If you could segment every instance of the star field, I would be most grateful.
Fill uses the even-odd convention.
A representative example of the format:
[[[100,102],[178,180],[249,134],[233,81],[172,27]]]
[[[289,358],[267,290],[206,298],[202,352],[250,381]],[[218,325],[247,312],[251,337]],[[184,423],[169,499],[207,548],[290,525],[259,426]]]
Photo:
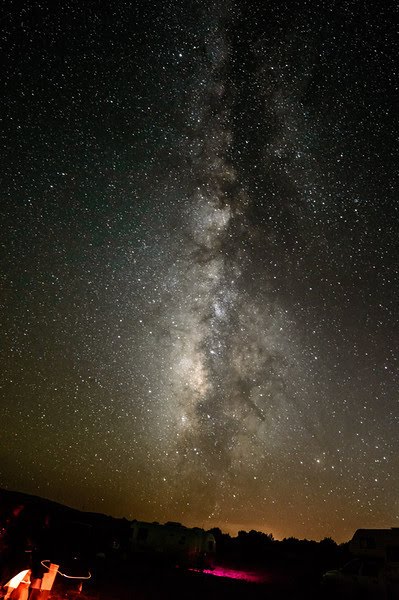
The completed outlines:
[[[252,5],[226,0],[218,4],[190,1],[82,3],[8,2],[2,7],[1,68],[3,95],[1,114],[1,401],[0,486],[36,494],[87,510],[152,521],[173,521],[230,531],[256,529],[283,536],[348,540],[357,527],[398,527],[398,264],[398,44],[394,3],[345,1],[257,2]]]

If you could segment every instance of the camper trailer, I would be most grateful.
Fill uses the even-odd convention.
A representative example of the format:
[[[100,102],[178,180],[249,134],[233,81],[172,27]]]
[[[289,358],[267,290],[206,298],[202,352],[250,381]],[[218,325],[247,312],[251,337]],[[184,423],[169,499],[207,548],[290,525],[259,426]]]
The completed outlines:
[[[132,553],[183,567],[204,569],[213,567],[215,555],[215,538],[211,533],[199,528],[189,528],[177,523],[168,523],[164,524],[133,521],[131,525],[130,540],[130,548]]]

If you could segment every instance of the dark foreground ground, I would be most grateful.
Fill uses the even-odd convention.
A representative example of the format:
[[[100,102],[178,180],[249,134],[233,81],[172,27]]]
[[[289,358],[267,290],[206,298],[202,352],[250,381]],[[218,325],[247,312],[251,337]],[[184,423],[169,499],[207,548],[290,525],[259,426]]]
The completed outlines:
[[[58,576],[51,598],[55,600],[155,600],[163,599],[168,600],[186,599],[185,600],[254,599],[287,600],[361,598],[367,597],[351,594],[345,595],[340,591],[324,590],[318,579],[309,579],[298,573],[285,574],[280,572],[267,572],[247,573],[232,571],[226,576],[170,568],[152,567],[147,564],[133,567],[129,573],[111,574],[105,572],[85,583],[81,593],[77,594],[72,590],[71,583]],[[235,578],[242,576],[250,580]]]
[[[395,588],[395,592],[379,591],[355,587],[351,589],[326,587],[322,580],[322,575],[314,562],[299,566],[291,564],[284,566],[271,564],[269,569],[262,567],[254,569],[218,565],[213,570],[203,571],[176,567],[169,565],[153,563],[143,559],[134,561],[105,561],[91,569],[92,578],[83,582],[82,590],[77,589],[82,580],[63,577],[62,573],[57,574],[49,600],[187,600],[245,599],[294,600],[372,600],[399,600],[399,587]]]
[[[276,598],[321,598],[326,596],[320,595],[317,585],[300,590],[297,586],[271,580],[257,583],[196,572],[182,571],[175,569],[149,569],[138,571],[132,571],[131,576],[118,578],[106,577],[99,581],[94,581],[85,584],[81,594],[75,595],[62,580],[57,582],[52,596],[53,600],[61,600],[61,598],[79,598],[83,600],[142,600],[163,599],[167,600],[186,599],[195,600],[233,598],[255,599]]]

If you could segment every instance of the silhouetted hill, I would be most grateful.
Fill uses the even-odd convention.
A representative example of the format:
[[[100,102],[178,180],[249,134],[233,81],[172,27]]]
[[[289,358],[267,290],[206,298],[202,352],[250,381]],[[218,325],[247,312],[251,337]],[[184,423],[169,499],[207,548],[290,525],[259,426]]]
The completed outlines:
[[[82,511],[45,498],[21,492],[8,490],[0,487],[0,519],[3,514],[19,506],[23,506],[24,512],[40,514],[44,516],[49,514],[52,518],[81,520],[92,525],[104,523],[111,520],[117,522],[121,520],[99,513]]]

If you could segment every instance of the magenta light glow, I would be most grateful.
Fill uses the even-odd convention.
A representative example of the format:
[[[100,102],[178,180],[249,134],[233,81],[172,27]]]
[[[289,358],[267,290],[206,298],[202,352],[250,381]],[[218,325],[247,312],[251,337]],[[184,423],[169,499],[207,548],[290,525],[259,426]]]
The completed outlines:
[[[245,571],[223,567],[219,566],[212,570],[208,569],[201,571],[197,569],[191,569],[192,571],[201,572],[205,574],[214,576],[245,581],[253,583],[261,583],[265,582],[267,578],[265,574],[255,573],[256,572]]]

